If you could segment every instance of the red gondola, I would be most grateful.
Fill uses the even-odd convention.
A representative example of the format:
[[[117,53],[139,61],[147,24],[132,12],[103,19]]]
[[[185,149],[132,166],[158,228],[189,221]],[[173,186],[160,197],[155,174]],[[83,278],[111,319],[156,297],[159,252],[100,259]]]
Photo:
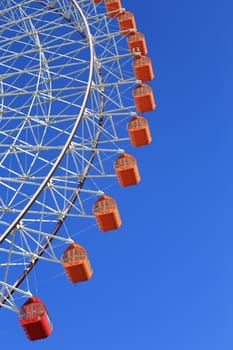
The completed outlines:
[[[140,177],[137,165],[136,160],[133,156],[125,153],[123,153],[116,159],[114,163],[114,167],[117,177],[119,185],[120,185],[124,187],[135,185],[139,183],[140,179]]]
[[[81,246],[77,244],[73,243],[63,252],[61,259],[62,264],[68,278],[72,283],[82,282],[90,279],[92,275],[93,272],[88,258],[86,250]]]
[[[129,122],[127,125],[127,128],[130,140],[132,145],[136,147],[142,146],[150,144],[151,140],[152,140],[148,124],[148,121],[144,118],[140,116],[134,116]]]
[[[126,11],[124,12],[118,16],[117,15],[117,19],[120,31],[122,35],[127,35],[132,34],[136,32],[136,26],[135,19],[133,13]]]
[[[133,90],[133,94],[135,105],[137,112],[142,113],[151,111],[155,109],[156,108],[156,104],[155,103],[152,88],[148,85],[142,84],[138,86]]]
[[[114,199],[108,196],[104,195],[103,195],[99,198],[98,198],[94,205],[92,209],[98,226],[100,230],[104,232],[112,230],[119,228],[121,224],[121,220],[118,211],[116,203]]]
[[[40,299],[35,297],[31,297],[26,301],[20,309],[18,313],[18,320],[24,331],[29,340],[37,340],[41,339],[46,338],[51,334],[52,330],[52,323],[48,314],[45,306]]]
[[[140,56],[145,56],[147,53],[147,48],[145,38],[143,33],[137,32],[135,34],[129,35],[127,39],[129,51],[133,54],[134,52],[138,52],[142,55]]]
[[[138,57],[134,60],[133,65],[134,74],[136,79],[141,81],[144,82],[152,80],[154,77],[154,75],[150,58],[146,56],[141,56],[143,57]]]
[[[107,15],[110,19],[111,18],[118,16],[122,11],[121,8],[121,1],[119,0],[104,0],[104,2],[106,10]]]

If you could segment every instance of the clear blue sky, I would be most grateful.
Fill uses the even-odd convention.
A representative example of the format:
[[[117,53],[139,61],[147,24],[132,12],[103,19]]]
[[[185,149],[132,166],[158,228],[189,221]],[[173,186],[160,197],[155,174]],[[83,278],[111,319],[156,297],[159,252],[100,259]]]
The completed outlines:
[[[94,270],[93,278],[87,283],[77,286],[70,285],[63,276],[46,280],[41,277],[40,295],[47,305],[54,324],[54,331],[48,339],[34,343],[28,342],[16,320],[16,314],[0,309],[0,347],[9,349],[38,349],[127,350],[229,350],[233,347],[233,200],[232,162],[233,146],[232,92],[233,78],[233,32],[232,17],[233,5],[231,1],[201,0],[146,0],[142,1],[122,0],[122,5],[135,13],[138,29],[145,34],[156,77],[152,84],[158,108],[148,116],[154,142],[150,146],[138,149],[136,153],[142,179],[138,187],[123,189],[112,189],[119,203],[123,225],[117,232],[105,234],[90,230],[79,240],[88,250]]]

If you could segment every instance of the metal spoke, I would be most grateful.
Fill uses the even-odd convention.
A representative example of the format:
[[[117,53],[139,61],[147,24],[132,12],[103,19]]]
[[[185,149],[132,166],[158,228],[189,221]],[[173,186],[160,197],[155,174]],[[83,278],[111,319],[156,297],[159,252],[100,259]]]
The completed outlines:
[[[119,154],[123,153],[129,142],[125,124],[136,114],[132,93],[133,88],[139,83],[135,78],[131,67],[133,58],[128,49],[125,38],[120,33],[115,21],[106,16],[104,3],[95,4],[92,0],[7,0],[0,3],[0,52],[1,56],[0,69],[1,80],[0,91],[0,195],[0,306],[16,312],[23,298],[33,294],[33,287],[29,273],[39,260],[48,263],[52,262],[60,268],[60,257],[66,246],[74,241],[74,237],[84,230],[83,226],[93,225],[92,203],[115,181],[113,162]],[[81,225],[75,233],[70,231],[71,222],[81,222],[81,218],[90,223]]]

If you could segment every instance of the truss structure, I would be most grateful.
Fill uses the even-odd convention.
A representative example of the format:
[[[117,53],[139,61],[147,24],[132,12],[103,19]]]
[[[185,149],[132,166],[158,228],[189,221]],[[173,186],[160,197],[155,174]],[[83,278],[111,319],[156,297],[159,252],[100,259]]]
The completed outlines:
[[[0,306],[17,311],[19,298],[31,295],[29,284],[24,281],[39,259],[60,264],[60,255],[66,244],[70,244],[74,238],[69,230],[70,223],[80,217],[89,219],[93,218],[91,207],[95,199],[104,192],[103,179],[115,177],[112,164],[117,154],[122,153],[129,142],[125,124],[136,114],[131,92],[137,83],[132,71],[132,60],[124,38],[120,33],[115,21],[107,17],[102,3],[95,4],[90,0],[77,1],[73,0],[7,0],[1,2],[0,9],[0,157]]]

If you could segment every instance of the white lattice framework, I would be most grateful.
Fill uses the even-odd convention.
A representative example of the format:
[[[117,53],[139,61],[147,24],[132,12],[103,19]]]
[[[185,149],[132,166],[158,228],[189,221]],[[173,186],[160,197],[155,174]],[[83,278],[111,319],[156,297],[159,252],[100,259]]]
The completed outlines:
[[[136,114],[131,92],[136,84],[131,65],[132,61],[124,38],[119,32],[115,19],[109,19],[106,15],[103,3],[95,4],[90,0],[77,1],[73,0],[5,0],[0,3],[0,102],[0,288],[0,306],[17,311],[19,298],[31,295],[28,283],[23,281],[38,260],[60,263],[60,256],[66,244],[70,244],[74,238],[69,231],[69,223],[80,217],[89,219],[93,218],[91,207],[94,201],[103,191],[102,184],[103,178],[111,179],[114,175],[112,163],[118,153],[122,153],[129,142],[125,124]]]

